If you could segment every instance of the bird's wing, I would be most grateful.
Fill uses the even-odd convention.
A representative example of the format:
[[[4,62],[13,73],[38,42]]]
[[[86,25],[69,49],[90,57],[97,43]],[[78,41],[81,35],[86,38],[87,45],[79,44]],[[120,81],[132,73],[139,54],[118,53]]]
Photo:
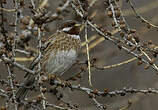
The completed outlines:
[[[49,37],[45,43],[44,44],[45,49],[44,50],[42,53],[42,56],[41,63],[44,68],[46,64],[46,62],[48,59],[50,55],[51,53],[52,55],[53,50],[57,49],[54,47],[56,47],[55,44],[56,46],[56,41],[58,37],[60,37],[61,34],[63,34],[59,31],[50,36]]]
[[[72,37],[68,34],[63,33],[65,32],[59,32],[49,37],[47,43],[46,41],[47,48],[44,50],[43,57],[41,60],[42,68],[45,70],[50,70],[46,72],[53,72],[58,74],[62,73],[61,74],[71,67],[74,62],[75,62],[77,55],[76,50],[72,50],[75,48],[73,42],[76,42],[69,38]],[[68,49],[66,52],[65,49]],[[47,59],[50,58],[51,60]],[[49,60],[49,62],[46,61]],[[49,65],[50,67],[47,66]]]

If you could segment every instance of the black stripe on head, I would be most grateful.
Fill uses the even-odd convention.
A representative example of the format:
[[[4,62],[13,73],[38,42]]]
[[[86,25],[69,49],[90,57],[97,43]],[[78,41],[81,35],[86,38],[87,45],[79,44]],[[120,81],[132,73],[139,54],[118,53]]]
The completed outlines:
[[[64,22],[60,29],[61,31],[62,29],[65,33],[73,35],[79,35],[80,29],[80,25],[75,25],[78,24],[76,21],[72,20],[66,20],[68,21]],[[64,30],[67,28],[71,28],[68,30]]]
[[[67,27],[71,27],[76,26],[74,25],[78,23],[77,22],[73,20],[69,20],[65,21],[61,26],[60,29],[62,29]]]

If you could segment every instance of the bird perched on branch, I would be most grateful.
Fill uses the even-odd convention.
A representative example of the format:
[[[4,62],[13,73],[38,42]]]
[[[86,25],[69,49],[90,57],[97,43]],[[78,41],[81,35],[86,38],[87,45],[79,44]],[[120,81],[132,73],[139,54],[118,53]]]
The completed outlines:
[[[43,72],[44,71],[50,75],[50,74],[54,74],[58,76],[62,75],[65,71],[69,69],[75,62],[79,51],[81,46],[81,42],[79,34],[81,24],[77,24],[77,22],[75,21],[67,21],[61,26],[60,30],[55,33],[48,38],[44,45],[46,46],[43,53],[41,61],[40,61]],[[28,88],[32,86],[35,82],[35,75],[30,74],[28,75],[27,75],[26,79],[24,82],[22,87],[20,87],[16,94],[16,99],[20,101],[20,100],[25,98],[29,90]],[[31,69],[33,69],[32,67]]]

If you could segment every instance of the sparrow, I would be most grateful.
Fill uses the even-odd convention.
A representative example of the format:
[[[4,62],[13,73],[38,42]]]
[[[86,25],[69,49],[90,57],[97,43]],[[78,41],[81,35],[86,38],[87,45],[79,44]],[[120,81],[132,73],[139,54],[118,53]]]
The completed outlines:
[[[56,76],[60,76],[68,70],[76,61],[79,51],[81,47],[81,42],[79,34],[80,32],[80,28],[81,24],[78,24],[76,21],[70,20],[64,23],[63,24],[57,32],[50,36],[46,42],[44,44],[45,49],[43,51],[41,60],[40,60],[42,71],[46,72],[48,75],[55,74]],[[19,101],[23,100],[26,96],[29,90],[28,88],[32,87],[35,82],[35,75],[29,74],[28,74],[23,84],[18,90],[16,94],[16,99]],[[33,68],[34,67],[30,68],[33,69]]]

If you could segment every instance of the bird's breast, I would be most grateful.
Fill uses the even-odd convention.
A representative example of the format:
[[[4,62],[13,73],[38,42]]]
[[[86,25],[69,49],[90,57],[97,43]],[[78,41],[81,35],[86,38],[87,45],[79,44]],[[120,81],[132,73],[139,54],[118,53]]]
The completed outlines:
[[[70,50],[66,50],[68,51],[63,50],[61,51],[57,51],[55,55],[55,52],[52,52],[49,57],[48,60],[48,62],[46,62],[45,67],[45,71],[51,74],[55,74],[60,75],[70,68],[73,64],[74,63],[75,63],[77,57],[77,53],[76,50],[72,49]]]
[[[58,75],[63,73],[71,67],[73,63],[75,63],[78,53],[81,47],[81,43],[79,35],[73,35],[67,34],[63,32],[60,32],[56,34],[48,39],[47,47],[44,51],[43,57],[41,61],[44,71],[54,74],[58,74]]]

